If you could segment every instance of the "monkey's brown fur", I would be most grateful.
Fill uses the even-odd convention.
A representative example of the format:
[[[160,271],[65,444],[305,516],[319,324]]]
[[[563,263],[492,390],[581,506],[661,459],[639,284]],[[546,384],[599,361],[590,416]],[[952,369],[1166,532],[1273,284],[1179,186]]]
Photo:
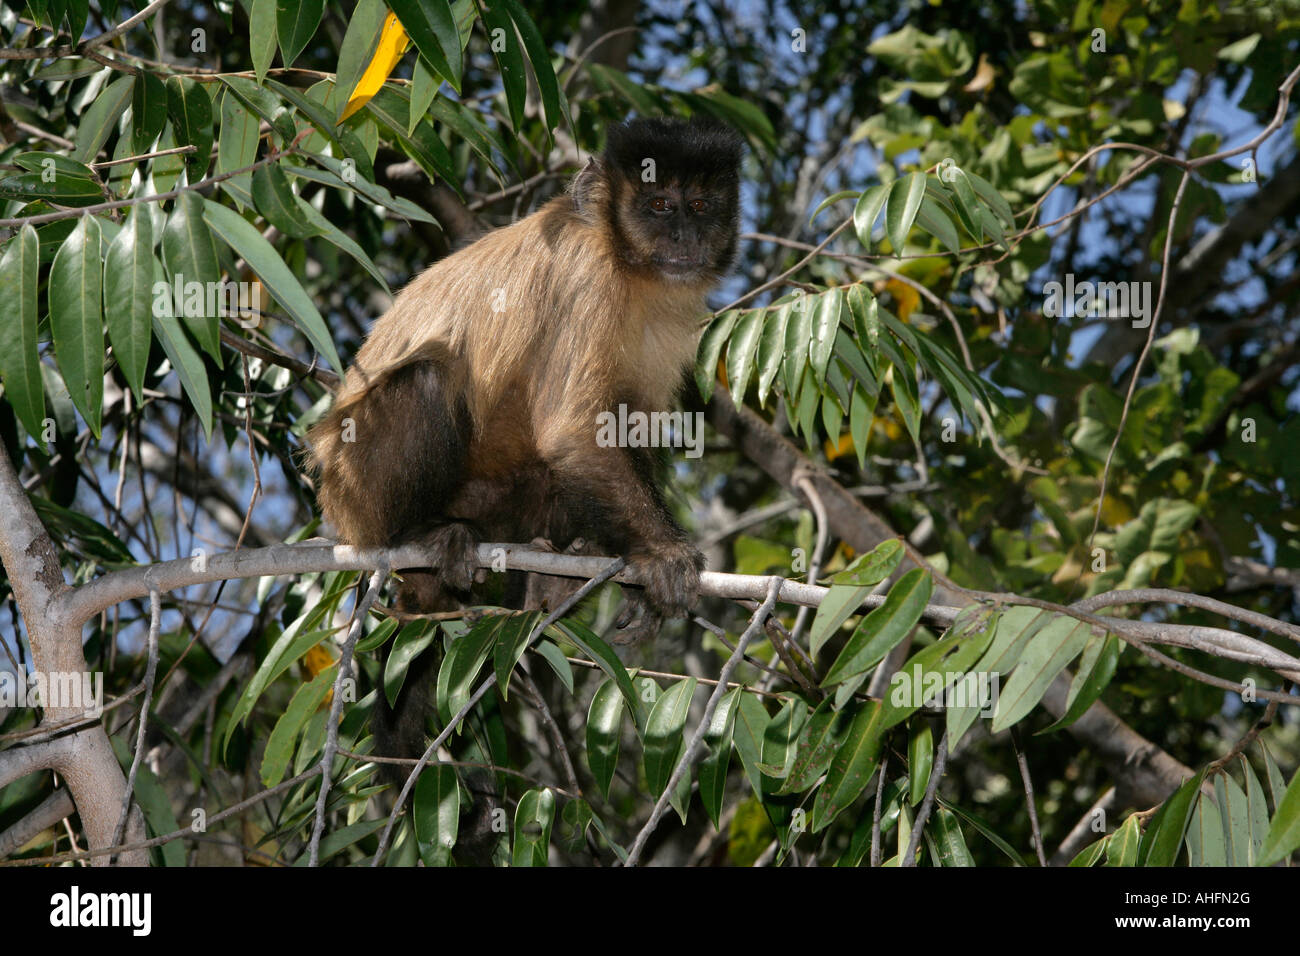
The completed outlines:
[[[528,542],[540,536],[565,549],[581,538],[587,551],[624,555],[644,572],[650,624],[662,616],[682,616],[695,601],[702,558],[670,517],[655,483],[651,449],[598,447],[597,416],[622,404],[646,412],[669,410],[694,355],[706,294],[735,257],[740,137],[719,125],[665,120],[637,120],[611,128],[605,153],[578,176],[571,190],[516,224],[497,230],[424,272],[403,289],[361,347],[328,415],[308,434],[321,507],[343,542],[366,547],[421,541],[442,557],[435,574],[410,573],[400,601],[406,610],[440,610],[469,591],[475,569],[474,546],[480,540]],[[645,160],[653,160],[654,180],[644,181]]]

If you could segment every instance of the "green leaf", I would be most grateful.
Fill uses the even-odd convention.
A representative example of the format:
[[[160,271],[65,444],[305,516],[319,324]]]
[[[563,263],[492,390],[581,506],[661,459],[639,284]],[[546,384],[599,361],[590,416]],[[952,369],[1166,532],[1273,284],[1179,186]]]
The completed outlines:
[[[467,633],[452,641],[438,674],[437,683],[437,710],[442,723],[447,724],[461,709],[473,693],[475,680],[494,645],[503,622],[504,615],[493,615],[478,621]]]
[[[850,198],[859,198],[861,194],[856,190],[841,190],[829,196],[818,205],[809,218],[809,226],[816,219],[820,212],[843,199]]]
[[[327,832],[322,838],[319,845],[318,862],[325,863],[345,850],[370,836],[385,826],[387,817],[381,816],[375,819],[364,820]],[[304,851],[293,864],[296,867],[307,867],[310,859],[309,854]]]
[[[956,229],[947,215],[938,204],[927,198],[923,198],[917,214],[916,221],[923,229],[940,240],[945,247],[954,254],[960,251],[960,242]]]
[[[892,678],[882,705],[882,723],[886,729],[903,721],[933,696],[939,697],[937,703],[943,703],[946,695],[937,693],[940,685],[945,690],[968,678],[966,673],[985,651],[993,637],[991,631],[975,632],[959,630],[955,624],[941,640],[926,647],[909,658]]]
[[[814,375],[819,384],[825,382],[830,358],[833,353],[843,302],[843,292],[839,289],[831,289],[818,295],[812,316],[811,361]]]
[[[723,346],[741,313],[731,309],[716,317],[702,335],[698,348],[695,372],[696,382],[701,395],[706,402],[711,398],[717,377],[717,367]]]
[[[574,694],[574,677],[572,667],[557,645],[548,640],[543,640],[534,645],[534,649],[551,667],[570,695]]]
[[[317,229],[301,211],[298,198],[294,193],[284,172],[276,163],[258,167],[252,178],[252,198],[259,212],[274,226],[284,234],[298,239],[316,234]]]
[[[765,321],[757,351],[758,383],[758,401],[764,406],[784,359],[786,327],[793,305],[792,301],[764,311]]]
[[[1269,866],[1276,864],[1300,847],[1300,773],[1296,773],[1293,777],[1278,806],[1262,846],[1257,856],[1256,865]]]
[[[947,183],[956,201],[956,211],[963,227],[977,242],[983,242],[982,221],[979,214],[980,210],[974,191],[966,174],[962,170],[952,167],[949,171],[950,175],[947,179]]]
[[[252,0],[250,15],[250,29],[249,46],[251,58],[258,84],[262,84],[272,61],[277,44],[278,31],[277,24],[277,0]]]
[[[526,648],[533,631],[543,618],[543,614],[539,610],[525,614],[513,615],[506,618],[499,632],[494,653],[494,668],[503,698],[507,698],[509,677]]]
[[[909,737],[908,748],[908,773],[910,781],[910,801],[913,806],[919,805],[926,792],[933,763],[934,746],[931,727],[928,722],[921,719]]]
[[[132,211],[128,225],[120,230],[110,245],[104,264],[104,304],[109,337],[115,358],[137,402],[143,404],[142,388],[152,341],[151,320],[153,297],[152,217],[147,209],[138,207]]]
[[[546,866],[549,843],[554,814],[554,792],[547,788],[539,788],[528,791],[521,797],[515,815],[515,838],[511,864],[518,867]]]
[[[1122,644],[1114,635],[1108,634],[1103,636],[1094,635],[1090,638],[1081,658],[1081,664],[1073,679],[1067,699],[1067,709],[1060,719],[1037,734],[1044,734],[1068,727],[1082,716],[1096,701],[1114,676]]]
[[[236,213],[209,200],[205,201],[204,220],[214,232],[248,263],[272,296],[283,307],[330,367],[337,370],[343,367],[335,350],[328,328],[311,300],[275,250],[252,226]]]
[[[276,7],[276,33],[285,67],[291,66],[315,33],[320,23],[324,7],[324,0],[278,0]]]
[[[811,816],[811,830],[815,834],[828,826],[840,813],[858,799],[867,786],[876,769],[883,740],[882,709],[879,703],[873,701],[860,709],[856,714],[830,764],[825,781],[817,794]]]
[[[210,437],[212,425],[212,402],[206,367],[202,358],[186,336],[178,320],[172,313],[172,295],[161,264],[155,256],[153,263],[155,289],[168,291],[154,297],[154,307],[151,312],[153,330],[179,379],[184,393],[189,397],[191,405],[203,428],[205,437]]]
[[[1010,205],[989,181],[971,172],[965,172],[967,179],[980,199],[992,209],[1007,229],[1015,229],[1015,217]]]
[[[95,437],[99,438],[102,409],[104,348],[102,296],[103,271],[100,256],[100,228],[98,220],[90,216],[83,216],[58,251],[50,271],[49,286],[50,325],[58,364],[73,404],[82,415]]]
[[[296,742],[303,728],[319,707],[332,687],[337,671],[337,666],[331,666],[322,671],[309,683],[298,688],[285,711],[276,723],[267,741],[261,765],[261,778],[264,786],[271,787],[281,782],[293,754]]]
[[[30,436],[45,450],[44,430],[45,406],[38,347],[37,297],[39,274],[39,251],[36,230],[29,224],[24,224],[18,234],[10,240],[0,263],[0,378],[3,382],[5,398]]]
[[[796,747],[795,757],[790,771],[781,787],[777,791],[777,795],[808,790],[826,770],[839,747],[852,715],[849,710],[834,710],[831,698],[825,698],[815,709],[803,726]]]
[[[385,662],[383,678],[383,692],[390,706],[394,706],[403,685],[411,663],[441,634],[441,630],[435,622],[416,620],[405,624],[397,636]]]
[[[874,224],[880,213],[884,208],[890,193],[890,185],[881,184],[864,191],[855,206],[853,215],[854,227],[860,241],[865,248],[870,249]]]
[[[428,122],[415,123],[415,133],[408,133],[407,129],[410,124],[410,102],[403,94],[386,87],[380,89],[365,107],[379,122],[383,128],[399,143],[404,151],[432,178],[441,178],[452,188],[458,190],[459,185],[450,153]],[[495,170],[489,157],[488,168]]]
[[[580,650],[603,670],[607,676],[614,679],[628,704],[634,719],[638,735],[642,734],[646,725],[647,713],[646,707],[621,661],[611,647],[582,623],[570,620],[557,622],[556,626],[566,639],[577,645]]]
[[[221,100],[221,127],[216,168],[217,175],[250,166],[256,159],[259,137],[260,118],[234,91],[228,89],[223,92]],[[222,189],[233,197],[244,207],[251,203],[252,174],[242,173],[222,182]]]
[[[675,683],[663,693],[653,706],[647,721],[644,745],[644,764],[648,789],[655,798],[661,795],[680,757],[683,744],[683,730],[698,681],[692,677]]]
[[[93,162],[109,136],[116,127],[121,116],[131,101],[134,83],[132,76],[120,76],[109,84],[82,113],[75,138],[72,158],[85,163]]]
[[[771,719],[761,701],[753,694],[742,693],[739,699],[733,731],[733,740],[747,777],[756,795],[762,797],[762,776],[760,768],[762,744]]]
[[[925,185],[926,175],[922,172],[913,172],[895,181],[891,186],[886,211],[886,227],[894,255],[902,255],[908,234],[915,220],[925,194]]]
[[[934,840],[933,848],[936,860],[943,867],[974,867],[976,863],[967,846],[956,815],[947,809],[939,806],[932,818],[931,825],[927,829],[927,837],[933,832]]]
[[[168,102],[168,111],[178,142],[182,145],[194,145],[195,151],[184,156],[190,182],[195,182],[201,179],[208,166],[213,142],[213,122],[212,101],[204,85],[186,76],[172,75],[165,83]]]
[[[766,310],[759,308],[742,313],[734,331],[729,338],[727,360],[727,371],[728,387],[734,401],[738,403],[742,402],[754,365],[754,354],[759,342]]]
[[[997,707],[992,720],[991,730],[996,733],[1013,725],[1029,713],[1041,699],[1052,681],[1083,649],[1092,634],[1091,625],[1066,617],[1059,617],[1049,623],[1029,642],[1009,680],[999,695]]]
[[[906,553],[901,541],[895,537],[882,542],[869,552],[859,555],[843,570],[835,574],[831,579],[833,584],[873,587],[893,574],[900,564]]]
[[[715,827],[719,826],[732,748],[732,741],[739,700],[743,692],[743,687],[735,687],[724,695],[715,709],[703,739],[709,751],[697,766],[700,799]]]
[[[490,48],[496,60],[501,78],[512,129],[518,132],[524,117],[527,88],[524,58],[515,30],[504,5],[494,0],[482,6],[484,24],[488,34]]]
[[[204,200],[197,192],[187,191],[179,196],[163,231],[161,246],[164,264],[174,287],[178,280],[182,285],[182,318],[200,346],[221,365],[221,359],[218,309],[207,309],[208,290],[213,289],[220,280],[221,272],[213,239],[204,217]],[[197,303],[191,298],[191,289],[198,289]]]
[[[515,25],[522,40],[540,93],[548,131],[555,130],[562,118],[571,129],[573,125],[568,115],[568,105],[554,73],[549,50],[539,30],[518,0],[498,0]]]
[[[608,797],[618,759],[621,724],[625,706],[624,698],[616,682],[608,678],[598,687],[589,707],[586,735],[588,764],[603,796]]]
[[[390,9],[395,13],[421,55],[459,93],[461,89],[461,76],[463,69],[463,58],[458,29],[448,0],[388,0]]]
[[[1139,855],[1141,865],[1155,867],[1168,867],[1174,865],[1184,840],[1204,775],[1203,771],[1192,776],[1170,797],[1163,803],[1143,835]]]
[[[1216,867],[1226,866],[1226,850],[1224,845],[1222,824],[1218,810],[1211,798],[1200,793],[1186,833],[1189,865],[1193,867],[1211,866]]]
[[[783,366],[787,403],[791,403],[798,393],[809,358],[813,311],[809,295],[801,292],[793,302],[786,326],[785,355]]]
[[[414,789],[412,812],[418,850],[421,859],[428,867],[444,867],[452,865],[451,853],[457,839],[460,808],[460,789],[455,768],[445,764],[436,764],[423,769]]]
[[[132,146],[135,152],[142,153],[148,151],[161,132],[166,121],[167,109],[167,95],[163,81],[149,71],[142,69],[134,77],[132,93]]]
[[[1136,866],[1141,833],[1138,814],[1131,814],[1109,839],[1106,850],[1107,867],[1131,867]]]
[[[902,576],[891,588],[884,602],[866,616],[839,654],[820,685],[828,688],[864,673],[877,664],[908,635],[921,619],[933,591],[933,578],[925,569],[915,568]],[[855,589],[865,592],[868,588]]]

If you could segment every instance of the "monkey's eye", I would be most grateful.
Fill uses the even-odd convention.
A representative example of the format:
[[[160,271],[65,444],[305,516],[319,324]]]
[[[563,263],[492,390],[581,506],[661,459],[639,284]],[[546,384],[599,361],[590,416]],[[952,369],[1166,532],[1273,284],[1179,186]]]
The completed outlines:
[[[699,213],[705,211],[708,207],[707,201],[700,199],[694,199],[688,204],[692,212]]]
[[[664,197],[656,197],[651,201],[650,206],[653,211],[662,213],[671,212],[673,207],[671,201]]]

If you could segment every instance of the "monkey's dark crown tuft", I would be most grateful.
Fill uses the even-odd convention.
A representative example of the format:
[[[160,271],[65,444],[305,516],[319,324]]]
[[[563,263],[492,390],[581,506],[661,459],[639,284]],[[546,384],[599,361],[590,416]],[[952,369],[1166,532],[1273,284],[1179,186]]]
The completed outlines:
[[[707,117],[696,116],[688,120],[663,117],[646,117],[629,120],[607,129],[605,160],[630,178],[640,173],[645,158],[654,159],[661,179],[708,181],[736,179],[744,145],[742,136],[727,125]]]

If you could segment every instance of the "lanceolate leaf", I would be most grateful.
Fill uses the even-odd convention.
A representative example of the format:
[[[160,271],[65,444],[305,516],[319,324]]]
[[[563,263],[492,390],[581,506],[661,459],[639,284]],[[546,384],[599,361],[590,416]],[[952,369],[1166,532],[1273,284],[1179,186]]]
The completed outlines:
[[[548,787],[527,791],[521,798],[515,814],[514,827],[515,840],[513,849],[512,862],[514,866],[545,866],[554,816],[554,793]]]
[[[82,415],[95,436],[99,438],[102,405],[104,348],[102,296],[102,262],[100,258],[100,229],[98,220],[91,216],[83,216],[60,248],[51,267],[49,283],[50,322],[58,366],[66,384],[73,404]]]
[[[920,208],[925,192],[925,174],[921,172],[914,172],[895,181],[891,186],[886,211],[886,226],[894,256],[903,254],[907,236]]]
[[[161,247],[164,262],[174,290],[178,284],[182,292],[179,303],[173,301],[173,311],[203,349],[221,364],[218,309],[208,309],[208,303],[217,301],[207,293],[220,281],[220,270],[211,233],[204,219],[204,201],[198,193],[188,190],[179,197],[163,231]]]
[[[757,352],[757,362],[759,375],[758,386],[758,397],[760,404],[764,405],[783,362],[785,347],[785,329],[794,303],[787,302],[767,311],[765,321]]]
[[[135,152],[142,153],[147,151],[161,132],[166,121],[167,97],[163,82],[151,72],[141,69],[134,79],[132,99],[132,146]]]
[[[291,66],[315,33],[320,23],[324,7],[324,0],[277,0],[276,20],[278,41],[285,67]]]
[[[459,34],[448,0],[388,0],[389,4],[420,53],[449,84],[459,93],[461,89],[461,79],[463,60]]]
[[[869,249],[871,245],[873,227],[889,196],[890,187],[887,183],[870,188],[862,194],[855,206],[853,217],[855,230],[861,243]]]
[[[681,748],[684,728],[697,681],[692,677],[676,683],[661,695],[651,710],[647,723],[644,750],[644,757],[647,785],[652,796],[657,798],[664,790],[672,773]]]
[[[732,749],[732,742],[739,699],[744,692],[743,687],[736,687],[726,693],[715,709],[704,739],[708,752],[697,768],[700,798],[715,827],[719,824],[725,792],[725,787]]]
[[[1277,808],[1268,832],[1257,858],[1257,865],[1270,866],[1280,861],[1300,847],[1300,772],[1297,772],[1293,777]]]
[[[825,382],[827,373],[827,367],[834,349],[836,335],[838,331],[843,300],[843,291],[839,289],[831,289],[820,294],[817,298],[812,318],[812,334],[810,356],[815,377],[819,383]]]
[[[167,307],[154,309],[151,316],[153,329],[173,369],[177,374],[184,392],[189,399],[206,437],[210,437],[212,425],[212,403],[206,368],[202,358],[192,345],[182,329],[179,320],[172,314],[170,290],[166,296]],[[161,283],[162,287],[170,288],[161,265],[155,257],[153,263],[155,286]]]
[[[204,85],[186,76],[170,76],[165,84],[168,98],[168,110],[177,139],[181,145],[193,145],[196,151],[184,155],[191,183],[200,179],[208,167],[213,139],[213,116],[211,99]]]
[[[457,839],[460,808],[460,788],[455,768],[444,763],[423,768],[414,790],[412,812],[419,854],[426,867],[444,867],[451,865],[451,852]]]
[[[250,15],[250,53],[258,84],[262,83],[273,58],[277,43],[277,0],[252,0]]]
[[[625,709],[625,700],[616,682],[607,678],[598,688],[593,698],[589,709],[586,735],[588,764],[603,795],[607,798],[617,764],[622,716]]]
[[[572,127],[572,122],[568,115],[567,102],[556,78],[546,43],[537,27],[518,0],[497,0],[514,23],[524,44],[541,95],[547,129],[554,130],[563,118],[567,126]]]
[[[28,433],[45,449],[44,432],[45,407],[37,339],[38,324],[37,305],[39,250],[36,230],[26,223],[11,240],[0,261],[0,379],[4,383],[5,397]]]
[[[152,250],[152,219],[148,210],[137,206],[131,213],[129,222],[111,243],[104,264],[104,302],[109,337],[115,358],[138,403],[143,403],[142,389],[152,340],[153,275],[154,261]]]
[[[992,724],[993,732],[1007,728],[1023,718],[1041,699],[1051,681],[1082,651],[1091,634],[1091,626],[1070,618],[1061,617],[1053,621],[1031,640],[1009,680],[1002,689]]]
[[[845,646],[822,682],[822,687],[831,687],[865,672],[876,664],[910,633],[919,621],[929,601],[933,586],[932,576],[924,569],[916,568],[904,574],[894,585],[883,603],[866,616]]]
[[[310,682],[298,688],[285,711],[276,723],[267,741],[261,765],[261,778],[265,786],[274,786],[281,781],[292,757],[295,743],[307,722],[316,711],[331,688],[336,675],[336,667],[327,667]]]
[[[496,60],[506,98],[512,129],[518,131],[523,120],[527,89],[527,82],[523,52],[513,25],[503,5],[497,0],[491,0],[482,5],[484,24],[488,33],[489,46]]]
[[[702,335],[698,348],[695,375],[700,394],[706,402],[711,398],[716,381],[718,361],[723,347],[732,330],[740,313],[734,310],[718,315]]]
[[[286,311],[329,366],[340,370],[342,366],[325,323],[311,300],[275,250],[254,227],[233,211],[208,200],[205,204],[203,218],[215,233],[249,264],[267,290]]]
[[[816,833],[828,826],[837,816],[860,796],[874,773],[878,763],[882,741],[881,708],[877,701],[863,706],[856,714],[830,764],[826,779],[816,796],[811,817],[811,831]]]
[[[763,329],[763,321],[767,311],[763,309],[753,309],[742,314],[729,340],[727,358],[727,374],[729,390],[735,402],[742,402],[754,365],[754,357]]]

